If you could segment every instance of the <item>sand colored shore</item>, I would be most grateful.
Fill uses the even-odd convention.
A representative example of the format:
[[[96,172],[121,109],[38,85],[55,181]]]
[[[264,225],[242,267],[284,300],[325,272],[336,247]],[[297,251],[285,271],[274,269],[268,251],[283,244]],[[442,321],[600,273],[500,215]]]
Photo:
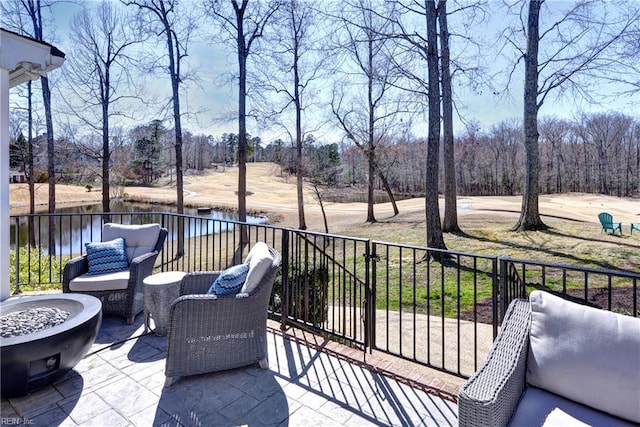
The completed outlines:
[[[295,178],[281,173],[279,166],[272,163],[252,163],[247,166],[247,205],[249,210],[273,215],[281,225],[296,226],[298,221]],[[541,195],[539,204],[541,215],[563,219],[596,223],[598,212],[609,211],[618,222],[640,222],[640,199],[622,198],[590,194],[569,193],[557,195]],[[215,171],[208,171],[201,175],[189,174],[185,176],[184,199],[188,206],[202,206],[226,209],[235,209],[237,202],[238,169],[233,166]],[[521,196],[478,196],[470,197],[462,196],[457,199],[459,216],[463,222],[465,217],[477,215],[517,215],[521,205]],[[331,228],[365,222],[367,207],[365,203],[329,203],[324,204]],[[175,204],[176,192],[174,184],[167,182],[162,185],[147,187],[133,186],[122,189],[130,199],[158,203]],[[65,185],[56,185],[56,201],[58,207],[80,204],[99,203],[102,197],[99,188],[88,192],[84,187]],[[320,206],[311,188],[305,188],[305,213],[308,227],[313,230],[323,229]],[[398,219],[406,221],[424,219],[424,199],[416,198],[397,202],[402,216]],[[29,197],[27,184],[10,184],[10,202],[12,213],[23,212],[28,209]],[[47,210],[48,185],[36,184],[36,203],[39,210]],[[393,213],[390,203],[375,205],[376,218],[382,221],[391,220]]]

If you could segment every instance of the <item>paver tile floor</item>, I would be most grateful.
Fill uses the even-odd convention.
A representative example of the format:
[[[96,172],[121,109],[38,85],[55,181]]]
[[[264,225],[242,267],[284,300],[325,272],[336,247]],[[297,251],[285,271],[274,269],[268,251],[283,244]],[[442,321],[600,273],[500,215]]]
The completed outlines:
[[[70,372],[54,384],[24,397],[2,400],[2,425],[61,426],[300,426],[304,427],[341,425],[350,426],[384,425],[421,426],[457,426],[457,407],[450,394],[425,387],[412,387],[400,378],[381,374],[348,356],[351,350],[343,346],[344,352],[336,351],[336,345],[326,345],[326,341],[309,342],[271,328],[268,336],[270,369],[262,370],[257,365],[229,371],[179,378],[169,387],[164,387],[164,372],[167,338],[144,333],[141,315],[134,325],[126,325],[122,319],[105,316],[97,339],[88,355]]]

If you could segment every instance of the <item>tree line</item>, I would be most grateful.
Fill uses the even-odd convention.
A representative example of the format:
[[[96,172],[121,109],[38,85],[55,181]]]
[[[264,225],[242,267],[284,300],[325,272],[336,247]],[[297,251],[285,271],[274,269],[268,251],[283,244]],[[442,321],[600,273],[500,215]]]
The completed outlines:
[[[540,122],[540,194],[573,192],[594,193],[623,197],[638,197],[640,193],[640,121],[620,113],[591,113],[570,121],[544,116]],[[522,195],[523,171],[521,167],[525,155],[523,145],[524,134],[520,123],[512,119],[498,123],[485,131],[471,129],[454,140],[454,159],[457,166],[456,183],[458,194],[467,196],[484,195]],[[173,151],[173,131],[158,120],[131,130],[125,138],[117,143],[112,153],[111,168],[113,186],[111,197],[121,195],[125,185],[151,185],[163,177],[172,182],[175,176],[175,159]],[[318,141],[309,133],[302,144],[302,169],[305,182],[325,187],[343,188],[348,187],[366,189],[368,184],[367,160],[363,151],[353,144],[341,144]],[[423,154],[427,143],[423,138],[389,139],[378,148],[378,162],[390,188],[397,197],[424,197],[426,160]],[[237,164],[238,135],[226,133],[218,137],[198,135],[185,131],[183,137],[184,167],[192,173],[215,170],[222,171]],[[71,154],[77,151],[75,145],[63,139],[55,141],[58,181],[82,185],[99,183],[101,164],[95,157]],[[279,138],[264,144],[260,137],[248,135],[247,162],[273,162],[279,165],[281,174],[298,176],[297,148]],[[22,134],[11,139],[10,160],[12,169],[26,170],[26,140]],[[36,181],[47,182],[45,149],[36,160]],[[383,183],[378,179],[374,181],[375,192],[386,192]],[[35,145],[47,147],[42,137]],[[440,184],[439,193],[444,194],[444,185]],[[99,150],[99,141],[94,141],[95,149]],[[441,170],[441,184],[445,178]]]

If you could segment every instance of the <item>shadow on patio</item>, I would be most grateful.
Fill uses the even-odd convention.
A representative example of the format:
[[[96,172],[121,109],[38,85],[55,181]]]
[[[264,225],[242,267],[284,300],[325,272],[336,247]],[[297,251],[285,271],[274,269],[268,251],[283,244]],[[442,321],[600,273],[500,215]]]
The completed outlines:
[[[257,366],[203,375],[178,378],[170,388],[163,388],[166,347],[166,338],[144,333],[141,315],[133,326],[127,326],[122,319],[105,316],[99,335],[89,354],[70,373],[53,385],[27,396],[2,401],[2,424],[21,422],[32,425],[186,426],[239,425],[305,425],[414,425],[447,426],[457,425],[457,409],[454,394],[446,391],[452,383],[440,380],[433,383],[448,385],[439,390],[394,373],[394,363],[368,355],[365,362],[361,352],[298,330],[279,331],[278,324],[270,322],[268,337],[270,370],[262,370]],[[398,364],[399,371],[407,370]]]

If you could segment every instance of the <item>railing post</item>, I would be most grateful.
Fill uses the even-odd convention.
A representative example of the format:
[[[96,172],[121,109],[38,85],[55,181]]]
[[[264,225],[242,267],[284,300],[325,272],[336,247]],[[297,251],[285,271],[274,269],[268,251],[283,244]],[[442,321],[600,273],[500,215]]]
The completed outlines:
[[[379,258],[376,249],[376,243],[369,240],[366,242],[367,254],[367,275],[365,278],[365,282],[366,292],[365,290],[366,299],[365,310],[366,308],[365,319],[366,337],[365,346],[368,346],[371,354],[374,348],[376,348],[376,301],[377,261]],[[371,246],[371,253],[370,250],[370,244]]]
[[[160,255],[160,264],[161,272],[165,272],[165,264],[168,260],[168,250],[170,238],[170,231],[166,225],[165,216],[166,215],[163,211],[160,216],[160,220],[161,228],[165,228],[169,231],[166,240],[165,238],[164,247]]]
[[[498,298],[500,311],[499,314],[498,321],[500,324],[505,313],[510,300],[509,289],[509,282],[508,278],[509,272],[509,258],[505,256],[499,258],[500,266],[500,285],[498,293]]]
[[[495,257],[492,262],[493,271],[492,286],[492,303],[493,313],[492,317],[493,335],[493,339],[497,338],[498,331],[498,327],[501,322],[499,312],[499,305],[501,289],[505,275],[504,274],[503,263],[502,258],[497,259]],[[498,262],[499,264],[499,270],[498,267]]]
[[[14,233],[15,251],[15,264],[14,269],[15,275],[14,280],[15,278],[15,287],[14,296],[20,293],[20,253],[19,230],[19,219],[17,216],[15,219]]]
[[[500,316],[500,322],[502,319],[511,301],[517,298],[526,298],[526,274],[523,269],[523,276],[520,278],[517,270],[515,269],[513,261],[510,257],[506,256],[504,257],[500,257],[500,305],[501,309]]]
[[[281,273],[282,295],[281,324],[280,329],[285,330],[288,317],[289,298],[289,285],[288,281],[289,261],[289,229],[283,228],[282,230],[281,253]]]

